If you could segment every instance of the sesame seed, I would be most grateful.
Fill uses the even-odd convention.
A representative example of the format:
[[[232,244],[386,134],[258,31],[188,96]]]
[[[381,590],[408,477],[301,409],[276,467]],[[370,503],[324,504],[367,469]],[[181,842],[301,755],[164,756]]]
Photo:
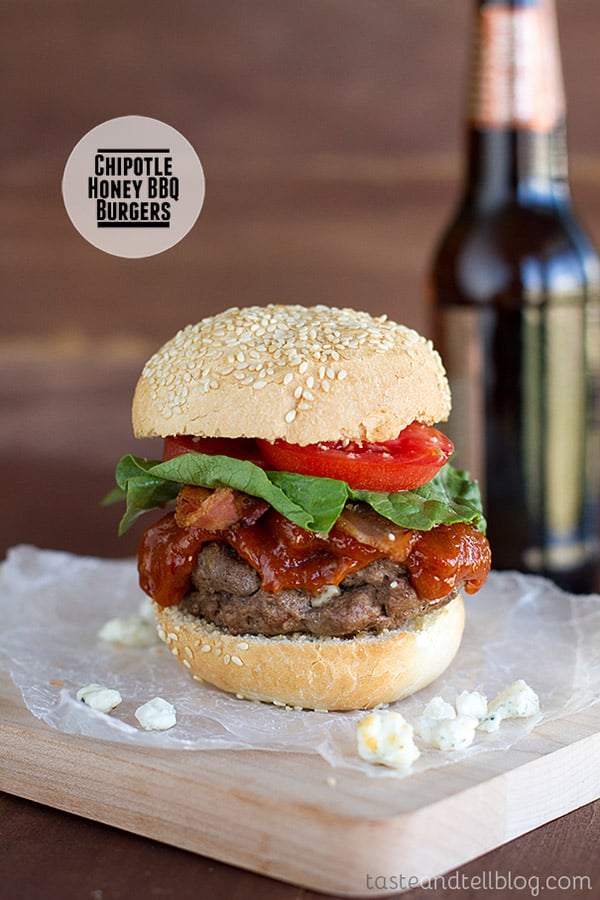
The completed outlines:
[[[193,659],[194,658],[194,654],[190,647],[186,645],[184,649],[184,651],[186,655],[189,659]]]
[[[242,660],[236,655],[232,655],[231,658],[231,662],[235,664],[237,666],[243,666],[244,664]]]
[[[191,664],[188,659],[183,658],[182,661],[183,664],[186,668],[191,669]]]
[[[295,386],[294,399],[309,404],[314,400],[312,390],[329,393],[334,381],[344,381],[350,373],[342,364],[359,350],[364,358],[397,349],[416,358],[426,345],[431,351],[431,343],[411,329],[387,320],[386,316],[373,317],[367,313],[346,309],[331,309],[323,305],[311,307],[268,305],[264,307],[232,308],[184,328],[148,360],[143,373],[149,396],[169,429],[168,419],[176,417],[176,424],[187,421],[198,396],[238,384],[241,389],[261,390],[270,385],[292,385],[297,376],[303,378],[303,384]],[[283,415],[289,425],[301,410],[299,405]],[[439,374],[440,384],[444,388],[443,375]]]
[[[223,657],[223,661],[225,664],[229,664],[231,659],[231,657],[229,654],[225,654]]]
[[[240,642],[236,645],[238,650],[246,650],[249,648],[249,644],[246,642]]]
[[[209,644],[205,644],[203,645],[202,646],[200,652],[205,653],[211,652],[211,647]]]

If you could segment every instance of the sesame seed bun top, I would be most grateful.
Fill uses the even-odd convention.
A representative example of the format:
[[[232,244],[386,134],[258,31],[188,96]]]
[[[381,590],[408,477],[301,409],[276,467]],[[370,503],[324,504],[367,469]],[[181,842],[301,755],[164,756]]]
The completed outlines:
[[[135,437],[182,435],[226,437],[258,437],[272,441],[279,438],[299,444],[345,439],[380,441],[394,439],[402,429],[415,420],[429,425],[446,419],[450,411],[450,393],[442,362],[430,341],[403,325],[351,309],[271,305],[264,307],[233,308],[184,328],[151,357],[140,376],[133,399],[132,418]]]

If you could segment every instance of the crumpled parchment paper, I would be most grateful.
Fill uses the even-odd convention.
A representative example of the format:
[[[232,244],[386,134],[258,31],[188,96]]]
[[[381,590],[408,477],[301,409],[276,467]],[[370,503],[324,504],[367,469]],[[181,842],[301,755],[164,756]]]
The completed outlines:
[[[355,768],[371,775],[407,775],[362,761],[356,751],[356,724],[364,713],[299,711],[237,699],[194,680],[159,641],[154,647],[127,648],[102,641],[97,633],[109,618],[135,615],[143,598],[133,560],[103,560],[25,546],[14,547],[0,567],[0,661],[11,676],[31,713],[59,731],[115,742],[196,751],[245,748],[321,754],[333,767]],[[476,596],[466,597],[467,623],[461,648],[452,666],[432,686],[392,706],[413,722],[430,698],[439,694],[452,703],[462,690],[479,690],[490,699],[516,679],[522,678],[540,695],[541,715],[535,718],[504,721],[496,734],[476,733],[475,741],[466,751],[448,752],[425,748],[410,771],[418,772],[491,750],[508,749],[542,720],[551,720],[592,705],[600,699],[600,596],[569,596],[544,579],[513,573],[494,573]],[[167,732],[143,732],[134,718],[135,708],[158,695],[175,705],[178,723]],[[76,700],[77,689],[94,681],[120,691],[124,702],[109,715],[98,712]]]

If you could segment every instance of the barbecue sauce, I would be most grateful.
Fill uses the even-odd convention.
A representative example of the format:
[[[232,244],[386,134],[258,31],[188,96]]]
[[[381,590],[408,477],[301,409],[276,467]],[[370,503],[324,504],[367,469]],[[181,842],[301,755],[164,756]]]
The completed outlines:
[[[300,588],[315,592],[327,585],[338,585],[346,575],[369,564],[385,554],[373,547],[360,543],[350,536],[334,529],[327,535],[320,535],[297,526],[278,513],[272,510],[255,525],[232,531],[231,543],[241,557],[260,572],[264,589],[276,593],[285,588]]]
[[[327,585],[339,584],[347,574],[365,567],[375,560],[387,556],[384,552],[360,542],[334,527],[328,535],[319,535],[296,526],[271,509],[255,524],[238,526],[224,531],[210,531],[198,528],[181,528],[171,512],[145,530],[138,548],[138,567],[141,588],[161,606],[177,605],[190,590],[192,574],[200,547],[207,541],[226,541],[261,574],[263,588],[274,593],[286,588],[300,588],[315,592]],[[458,524],[438,527],[421,533],[410,550],[406,563],[410,578],[418,594],[425,599],[442,599],[464,584],[467,593],[474,593],[484,583],[490,568],[490,550],[486,537],[470,525]]]
[[[447,596],[455,589],[463,587],[466,593],[471,594],[477,592],[485,582],[491,566],[491,556],[489,544],[485,536],[470,525],[462,524],[441,525],[427,532],[422,532],[412,549],[407,561],[407,567],[411,582],[420,597],[429,600],[435,600]]]

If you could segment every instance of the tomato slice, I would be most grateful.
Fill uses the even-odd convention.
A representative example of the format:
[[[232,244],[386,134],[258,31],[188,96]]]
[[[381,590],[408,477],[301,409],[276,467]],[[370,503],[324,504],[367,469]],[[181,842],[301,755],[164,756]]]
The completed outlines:
[[[395,440],[378,443],[360,442],[325,442],[303,446],[279,440],[271,443],[261,439],[236,438],[196,437],[184,435],[168,436],[164,442],[163,461],[190,452],[226,455],[234,458],[248,460],[261,467],[343,480],[353,489],[392,492],[413,489],[429,482],[451,456],[454,448],[449,438],[433,427],[414,422],[402,431]]]
[[[267,464],[261,454],[256,441],[248,438],[196,437],[183,435],[165,437],[163,452],[163,462],[185,453],[192,452],[229,456],[237,459],[248,460],[264,468]]]
[[[353,489],[375,491],[388,493],[417,488],[429,482],[451,456],[454,446],[448,437],[433,427],[416,422],[403,429],[396,439],[379,443],[359,442],[325,442],[303,446],[279,440],[271,443],[257,438],[257,443],[262,455],[273,468],[302,474],[332,478],[344,481]]]

